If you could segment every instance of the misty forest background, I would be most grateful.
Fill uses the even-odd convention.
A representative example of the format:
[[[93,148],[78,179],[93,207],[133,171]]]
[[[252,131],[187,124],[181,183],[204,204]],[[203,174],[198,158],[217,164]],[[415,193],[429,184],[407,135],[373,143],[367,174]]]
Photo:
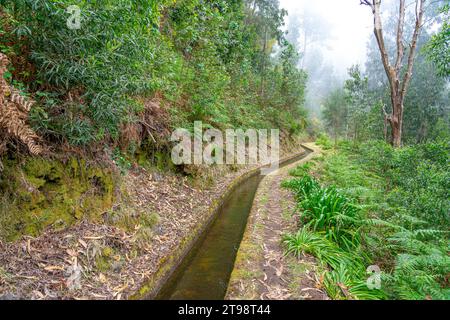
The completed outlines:
[[[123,176],[136,165],[154,167],[194,178],[199,170],[170,166],[170,132],[179,127],[193,129],[194,120],[218,129],[239,128],[280,128],[282,141],[316,140],[326,152],[317,167],[298,169],[288,187],[295,191],[305,224],[298,233],[286,239],[287,250],[295,254],[306,252],[313,254],[330,269],[326,281],[327,293],[334,299],[449,299],[449,267],[448,249],[450,172],[449,167],[450,143],[450,54],[449,5],[447,1],[426,1],[422,28],[418,38],[412,78],[404,100],[401,146],[392,143],[392,129],[385,115],[392,112],[391,88],[375,36],[369,38],[366,64],[352,66],[344,78],[322,54],[333,34],[320,13],[309,9],[291,16],[274,0],[178,0],[142,1],[120,0],[78,1],[81,11],[81,29],[71,30],[66,25],[70,0],[0,0],[0,13],[0,238],[13,242],[25,234],[39,235],[42,230],[62,218],[57,214],[73,204],[68,199],[86,192],[86,180],[102,185],[102,197],[93,196],[88,208],[102,210],[113,204],[114,175]],[[383,4],[383,31],[387,52],[393,63],[396,56],[399,13],[396,1]],[[366,265],[381,265],[387,286],[379,291],[360,289]],[[413,36],[416,19],[412,5],[405,12],[404,43]],[[85,216],[81,209],[73,214],[61,213],[68,226]],[[71,159],[85,159],[89,180],[73,172],[81,170]],[[339,212],[323,203],[323,198],[343,203]],[[326,223],[314,209],[319,207],[330,216]],[[400,75],[407,73],[405,60],[401,62]],[[304,247],[304,242],[316,243],[318,248]],[[328,257],[345,257],[337,264]]]

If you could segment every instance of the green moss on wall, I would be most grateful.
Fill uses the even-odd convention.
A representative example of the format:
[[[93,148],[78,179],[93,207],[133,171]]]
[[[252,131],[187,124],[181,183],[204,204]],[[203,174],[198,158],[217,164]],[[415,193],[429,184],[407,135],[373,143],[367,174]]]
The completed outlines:
[[[73,158],[65,163],[59,161],[40,158],[30,158],[21,164],[16,160],[4,160],[5,168],[0,175],[0,191],[3,196],[0,199],[0,239],[13,240],[24,234],[35,236],[40,234],[46,227],[51,226],[57,229],[66,228],[78,220],[85,218],[95,221],[99,221],[102,213],[108,210],[113,205],[116,185],[113,170],[87,165],[84,160]]]
[[[177,172],[177,167],[173,163],[171,157],[171,147],[166,145],[157,145],[148,140],[143,143],[139,149],[135,150],[133,157],[134,161],[141,166],[147,168],[152,168],[162,172],[166,171]]]

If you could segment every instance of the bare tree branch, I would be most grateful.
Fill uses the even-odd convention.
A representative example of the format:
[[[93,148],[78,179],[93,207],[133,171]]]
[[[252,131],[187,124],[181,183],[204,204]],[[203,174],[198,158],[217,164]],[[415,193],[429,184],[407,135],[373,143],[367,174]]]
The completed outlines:
[[[423,24],[424,8],[424,4],[426,0],[416,0],[416,21],[415,28],[411,44],[410,45],[410,49],[408,61],[407,71],[404,77],[401,94],[402,100],[402,104],[403,102],[408,88],[411,80],[413,67],[418,39]]]
[[[399,18],[397,30],[397,58],[395,66],[396,71],[398,74],[401,68],[404,55],[404,49],[403,38],[405,19],[405,0],[400,0],[399,11]]]
[[[385,125],[390,124],[392,131],[392,142],[394,146],[399,147],[401,143],[403,121],[404,101],[411,79],[418,39],[423,26],[424,8],[424,4],[427,0],[415,0],[415,10],[416,20],[415,27],[412,39],[408,46],[409,50],[408,62],[406,72],[402,79],[403,60],[405,55],[404,32],[406,9],[410,4],[406,5],[406,0],[399,0],[399,13],[396,38],[397,52],[395,65],[391,65],[389,54],[385,44],[381,13],[381,4],[382,0],[360,0],[360,4],[369,6],[372,10],[374,17],[374,32],[381,55],[382,62],[386,72],[389,82],[391,94],[392,112],[390,115],[383,106]]]

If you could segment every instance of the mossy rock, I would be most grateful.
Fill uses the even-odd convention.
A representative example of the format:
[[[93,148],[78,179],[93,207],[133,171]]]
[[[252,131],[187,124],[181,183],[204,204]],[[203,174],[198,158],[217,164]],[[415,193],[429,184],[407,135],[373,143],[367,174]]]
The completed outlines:
[[[100,221],[102,213],[110,209],[115,199],[115,191],[117,186],[116,177],[112,170],[95,166],[87,166],[84,160],[72,158],[66,163],[59,161],[36,157],[27,159],[23,164],[13,160],[6,162],[5,169],[0,178],[0,191],[9,197],[0,201],[9,202],[0,204],[0,237],[10,240],[14,240],[25,234],[35,236],[39,235],[46,227],[54,225],[59,229],[71,225],[78,220],[85,218],[95,221]],[[12,212],[18,212],[13,216],[4,210],[5,207]],[[13,224],[7,228],[4,223]],[[16,209],[11,211],[11,205]]]
[[[146,168],[153,167],[160,171],[170,171],[177,172],[177,167],[173,163],[171,157],[171,149],[167,146],[159,146],[155,145],[152,141],[147,141],[134,153],[135,160],[138,164]]]

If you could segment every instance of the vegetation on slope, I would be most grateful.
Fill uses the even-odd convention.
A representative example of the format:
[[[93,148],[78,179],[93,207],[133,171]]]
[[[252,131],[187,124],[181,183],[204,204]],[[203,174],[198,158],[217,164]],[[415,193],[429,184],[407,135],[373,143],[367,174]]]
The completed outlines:
[[[0,207],[0,236],[11,239],[23,233],[36,235],[38,231],[61,220],[67,225],[85,216],[80,210],[94,216],[111,204],[111,191],[119,188],[114,171],[126,172],[136,163],[143,166],[153,166],[160,170],[176,170],[170,160],[170,134],[172,129],[180,127],[191,129],[194,121],[204,121],[204,128],[280,128],[285,141],[304,131],[307,124],[303,106],[307,74],[297,68],[299,54],[287,40],[282,30],[286,13],[275,1],[217,0],[213,1],[187,0],[140,1],[130,0],[71,1],[65,0],[19,0],[0,2],[0,52],[2,59],[2,88],[0,95],[1,102],[16,98],[27,103],[28,109],[20,114],[21,132],[14,131],[15,113],[0,107],[0,191],[3,196]],[[76,11],[69,10],[75,3],[80,9],[80,28],[70,27],[76,17]],[[184,174],[196,176],[201,169],[182,168]],[[28,159],[28,151],[42,154],[42,158]],[[39,163],[35,172],[27,171],[28,163]],[[98,209],[86,204],[90,200],[99,202]],[[35,141],[45,146],[43,151]]]
[[[60,161],[41,158],[30,158],[20,164],[17,160],[7,160],[4,170],[0,176],[0,239],[16,240],[23,234],[37,236],[49,226],[57,230],[66,228],[78,220],[85,218],[97,222],[102,221],[102,214],[111,207],[116,197],[117,182],[115,182],[117,174],[109,168],[103,168],[96,166],[87,166],[86,161],[72,158],[66,163]]]
[[[450,224],[448,213],[450,209],[449,184],[449,151],[448,142],[436,142],[397,150],[382,142],[372,141],[354,146],[348,143],[340,143],[338,150],[327,152],[314,168],[299,168],[291,173],[297,177],[283,184],[295,192],[298,202],[297,214],[300,218],[299,233],[292,235],[286,235],[284,239],[288,252],[298,254],[304,252],[316,256],[325,266],[324,284],[330,297],[338,299],[449,299],[448,273],[450,269],[448,232]],[[381,290],[369,290],[367,282],[370,276],[365,270],[372,265],[377,265],[381,270]],[[309,172],[320,178],[312,177]]]
[[[450,224],[449,169],[450,141],[448,63],[448,6],[437,3],[427,7],[441,10],[441,15],[425,9],[426,20],[442,26],[441,31],[433,36],[432,29],[425,23],[417,40],[418,53],[415,59],[411,82],[399,105],[396,92],[392,92],[392,77],[404,76],[407,70],[398,59],[398,69],[389,74],[390,61],[380,61],[380,50],[387,56],[402,57],[402,41],[396,41],[403,32],[402,23],[410,38],[417,24],[413,22],[419,17],[404,7],[405,1],[399,1],[383,20],[385,48],[381,48],[374,40],[370,43],[365,71],[357,65],[350,68],[344,84],[324,99],[322,113],[329,134],[333,137],[333,142],[323,133],[316,142],[324,147],[325,156],[314,169],[300,168],[293,173],[301,176],[285,184],[297,194],[300,229],[299,234],[286,236],[285,241],[289,252],[297,253],[306,252],[317,256],[324,264],[326,269],[323,283],[331,298],[362,299],[450,299],[448,276],[450,268],[448,232]],[[375,265],[381,269],[381,290],[370,290],[367,280],[372,274],[366,274],[366,268]],[[393,132],[392,124],[396,121],[402,125]],[[394,119],[401,108],[401,116]],[[418,9],[422,1],[416,1]]]
[[[111,1],[79,2],[81,12],[80,29],[69,29],[66,23],[70,15],[65,11],[74,1],[21,0],[2,4],[0,50],[12,58],[14,65],[10,73],[10,80],[18,82],[24,90],[37,98],[38,104],[32,111],[31,121],[34,128],[49,141],[64,142],[74,145],[87,145],[91,143],[117,143],[130,125],[145,127],[146,99],[158,95],[171,112],[170,126],[191,128],[195,119],[217,127],[279,127],[287,134],[296,134],[305,126],[305,114],[302,108],[306,77],[304,72],[297,69],[298,54],[286,40],[281,29],[286,14],[274,1],[257,1],[254,5],[246,1],[206,1],[193,0],[171,1]]]

